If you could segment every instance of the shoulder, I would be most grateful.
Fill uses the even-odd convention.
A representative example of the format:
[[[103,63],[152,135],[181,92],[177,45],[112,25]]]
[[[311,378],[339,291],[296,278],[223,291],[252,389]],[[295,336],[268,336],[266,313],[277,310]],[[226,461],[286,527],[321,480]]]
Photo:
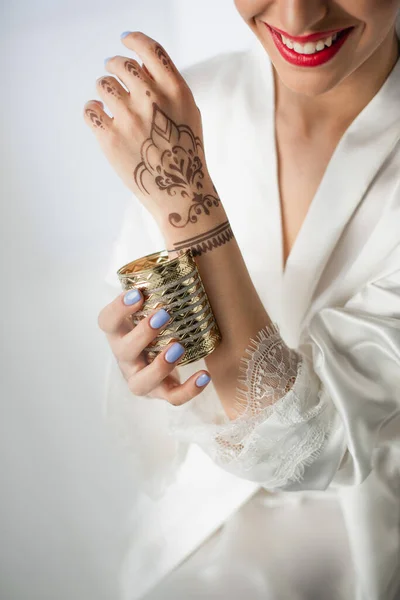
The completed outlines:
[[[252,48],[242,50],[226,52],[222,52],[207,59],[203,60],[181,69],[181,73],[192,92],[196,101],[201,104],[205,103],[211,96],[214,100],[218,96],[232,93],[232,89],[242,79],[242,75],[246,70],[252,61]]]
[[[251,49],[243,49],[245,50],[230,51],[222,52],[208,58],[192,64],[182,69],[181,72],[189,85],[211,80],[218,76],[231,74],[237,64],[245,60]]]

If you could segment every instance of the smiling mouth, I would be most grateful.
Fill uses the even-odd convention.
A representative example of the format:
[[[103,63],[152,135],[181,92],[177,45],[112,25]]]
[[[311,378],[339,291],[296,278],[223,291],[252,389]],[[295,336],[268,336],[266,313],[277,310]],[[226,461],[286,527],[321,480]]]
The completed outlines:
[[[339,51],[355,27],[349,27],[339,30],[328,31],[300,37],[289,37],[283,32],[272,27],[268,24],[264,22],[271,35],[275,45],[284,59],[291,64],[302,67],[318,67],[331,60]]]
[[[284,35],[278,31],[271,27],[281,39],[282,43],[288,48],[299,54],[308,55],[320,52],[326,48],[330,47],[339,41],[351,28],[348,28],[323,36],[322,33],[320,38],[314,41],[306,41],[302,43],[294,39]]]

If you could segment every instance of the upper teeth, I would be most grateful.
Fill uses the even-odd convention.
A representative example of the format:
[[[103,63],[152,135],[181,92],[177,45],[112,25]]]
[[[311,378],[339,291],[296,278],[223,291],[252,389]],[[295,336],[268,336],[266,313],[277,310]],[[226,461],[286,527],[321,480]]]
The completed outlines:
[[[282,35],[281,36],[283,43],[290,49],[294,49],[294,51],[300,54],[310,54],[324,50],[325,46],[329,47],[333,44],[331,43],[336,40],[338,33],[333,33],[335,34],[329,36],[325,39],[322,39],[315,42],[309,42],[302,44],[293,41],[289,38],[287,38]]]

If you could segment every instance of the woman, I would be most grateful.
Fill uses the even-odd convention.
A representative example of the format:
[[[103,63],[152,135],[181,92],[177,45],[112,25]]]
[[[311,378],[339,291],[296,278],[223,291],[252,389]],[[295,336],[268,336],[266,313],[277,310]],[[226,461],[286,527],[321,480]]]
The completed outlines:
[[[137,473],[144,485],[151,477],[153,500],[141,497],[133,547],[127,558],[123,582],[125,598],[295,598],[394,599],[399,592],[400,267],[400,81],[399,42],[394,29],[400,1],[236,0],[237,8],[258,39],[251,51],[220,55],[179,73],[164,48],[141,32],[124,32],[123,45],[139,54],[144,66],[122,55],[105,61],[111,75],[98,79],[98,91],[114,116],[110,118],[96,100],[88,102],[83,113],[111,164],[144,208],[140,225],[129,210],[120,241],[124,254],[114,255],[113,272],[132,258],[132,236],[146,224],[150,241],[142,243],[143,254],[166,246],[174,257],[178,248],[195,247],[197,263],[223,339],[199,370],[199,362],[180,369],[182,384],[174,367],[184,349],[174,342],[149,366],[141,353],[169,319],[168,306],[131,330],[126,317],[142,307],[141,293],[118,294],[99,314],[99,326],[105,333],[113,354],[107,385],[108,400],[125,420],[138,455]],[[184,194],[168,192],[176,186],[168,179],[165,149],[184,162],[195,161],[198,178],[185,171]],[[256,357],[263,369],[254,386]],[[305,501],[291,513],[290,503],[299,499]],[[204,196],[212,198],[212,208],[204,210]],[[193,205],[202,207],[192,219]],[[192,442],[205,452],[196,454]]]

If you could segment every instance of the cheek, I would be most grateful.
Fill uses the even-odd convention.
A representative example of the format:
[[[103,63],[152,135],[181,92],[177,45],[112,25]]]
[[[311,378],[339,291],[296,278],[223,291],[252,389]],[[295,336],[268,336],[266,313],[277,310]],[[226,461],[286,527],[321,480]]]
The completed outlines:
[[[338,4],[345,11],[359,20],[369,25],[373,25],[374,21],[381,23],[386,23],[390,27],[400,11],[400,0],[340,0]]]
[[[400,0],[339,0],[337,5],[351,17],[358,21],[361,28],[361,36],[358,43],[358,53],[367,54],[376,49],[385,39],[392,29],[400,12]]]
[[[268,8],[275,0],[233,0],[237,10],[241,16],[246,22],[252,19],[265,13]]]

